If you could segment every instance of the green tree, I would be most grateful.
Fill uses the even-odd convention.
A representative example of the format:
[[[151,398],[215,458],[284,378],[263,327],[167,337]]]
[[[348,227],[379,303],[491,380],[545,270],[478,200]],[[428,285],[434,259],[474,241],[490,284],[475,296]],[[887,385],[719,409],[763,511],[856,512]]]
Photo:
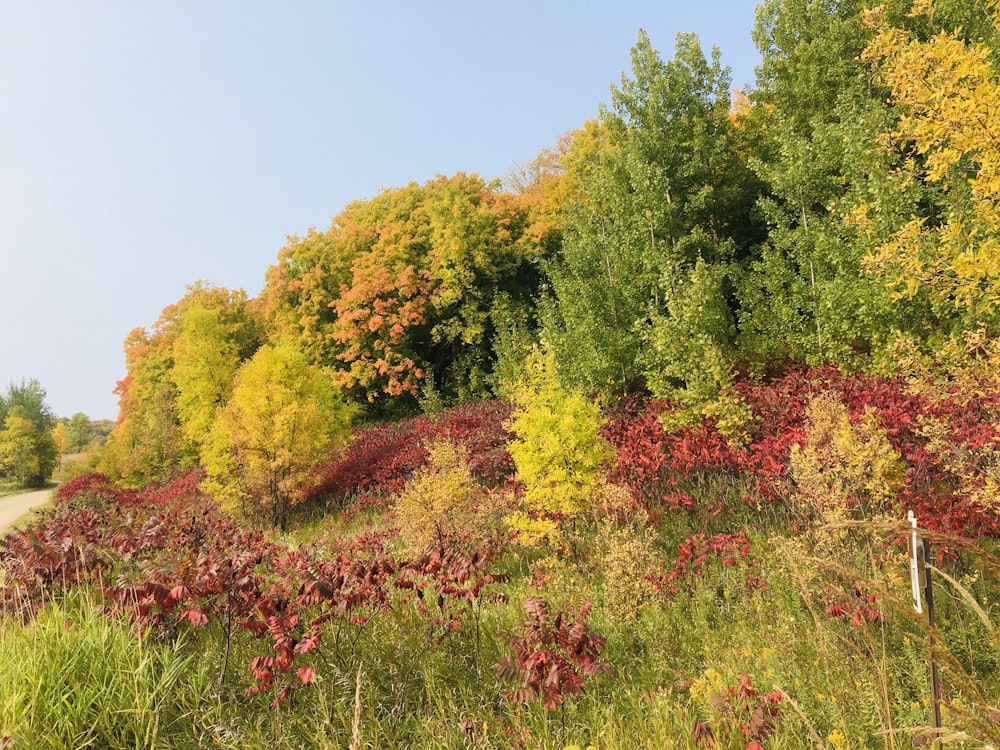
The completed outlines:
[[[66,427],[67,452],[81,452],[85,450],[94,434],[92,425],[87,415],[81,412],[77,412],[71,416]]]
[[[561,258],[549,268],[556,303],[549,311],[546,334],[556,345],[561,371],[574,382],[609,393],[622,393],[645,369],[658,368],[682,352],[660,351],[655,364],[641,362],[640,353],[654,329],[681,325],[675,313],[678,295],[686,295],[686,303],[700,304],[726,294],[739,270],[736,264],[760,239],[763,230],[753,211],[761,186],[749,165],[742,134],[730,117],[730,79],[717,50],[707,60],[695,34],[678,34],[674,58],[665,63],[642,32],[632,52],[632,71],[612,93],[611,106],[602,111],[604,142],[597,141],[586,155],[571,162],[579,174],[579,188],[571,208]],[[716,288],[696,287],[712,296],[707,300],[690,300],[689,280],[695,269],[706,264],[719,270]],[[725,346],[734,336],[731,314],[714,320],[718,326],[703,333]]]
[[[761,207],[769,226],[768,238],[739,288],[739,345],[747,358],[864,364],[901,330],[924,336],[948,322],[925,295],[892,300],[881,280],[863,272],[863,260],[888,236],[894,236],[914,214],[946,212],[946,195],[923,179],[911,180],[900,170],[905,158],[900,151],[886,148],[883,133],[894,131],[900,112],[860,57],[876,33],[863,22],[864,0],[766,0],[758,6],[754,38],[763,56],[746,126],[753,139],[756,169],[769,188]],[[944,2],[934,22],[908,16],[911,0],[890,0],[884,12],[891,21],[925,39],[938,28],[964,27],[964,33],[977,37],[995,35],[980,3],[963,0]]]
[[[38,448],[39,437],[37,426],[29,419],[12,414],[6,418],[3,429],[0,433],[0,475],[22,487],[39,486],[44,483],[46,474]],[[49,474],[54,466],[48,466]]]
[[[19,383],[10,383],[0,399],[0,417],[4,426],[0,433],[0,475],[7,478],[24,487],[44,485],[54,470],[58,455],[58,450],[53,433],[56,423],[53,413],[45,400],[46,392],[37,380],[23,380]]]
[[[319,480],[318,471],[336,449],[346,441],[352,413],[330,381],[328,373],[307,363],[305,357],[288,343],[275,346],[264,346],[238,371],[229,401],[219,411],[202,451],[202,460],[208,475],[204,487],[231,508],[240,508],[248,516],[262,521],[265,514],[271,523],[285,529],[290,507],[301,500],[304,492]]]

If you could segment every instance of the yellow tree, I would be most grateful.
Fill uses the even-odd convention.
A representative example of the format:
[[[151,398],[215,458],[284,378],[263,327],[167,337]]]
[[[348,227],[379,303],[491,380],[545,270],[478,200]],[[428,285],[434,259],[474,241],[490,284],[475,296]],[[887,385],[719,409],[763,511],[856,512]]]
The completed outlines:
[[[176,404],[182,432],[187,440],[200,447],[212,426],[217,409],[224,405],[233,387],[233,380],[240,363],[239,346],[227,333],[219,310],[195,306],[183,311],[178,322],[179,333],[173,345],[173,366],[170,374],[177,389]]]
[[[118,422],[102,456],[100,469],[125,485],[139,487],[153,481],[164,481],[180,470],[196,467],[201,441],[190,437],[204,434],[215,406],[200,408],[215,397],[202,398],[200,393],[207,390],[199,380],[201,376],[214,377],[213,369],[219,362],[202,367],[198,358],[206,348],[218,346],[234,349],[239,361],[249,359],[265,335],[256,310],[243,290],[232,291],[200,281],[190,285],[181,299],[163,309],[159,318],[149,330],[138,328],[132,331],[124,342],[127,376],[118,383],[119,409]],[[193,418],[200,421],[197,428],[181,427]]]
[[[52,430],[52,437],[55,443],[57,453],[60,457],[68,453],[69,447],[69,441],[67,435],[67,426],[65,422],[58,422]]]
[[[986,321],[1000,311],[1000,86],[989,47],[964,41],[955,33],[939,33],[924,42],[887,23],[884,5],[866,13],[865,22],[879,29],[862,58],[879,64],[879,81],[889,88],[892,102],[902,109],[897,129],[885,139],[908,150],[905,172],[913,179],[939,185],[945,194],[945,209],[940,216],[915,216],[866,260],[870,268],[884,277],[898,299],[925,293],[936,303],[967,314],[967,322]],[[910,16],[933,15],[934,9],[932,0],[916,0]]]
[[[594,507],[603,486],[602,467],[612,454],[610,447],[600,434],[602,419],[599,405],[580,391],[568,388],[559,381],[553,353],[535,348],[527,359],[524,378],[513,389],[513,399],[517,407],[507,427],[516,437],[508,447],[516,466],[518,479],[524,486],[518,508],[508,521],[529,544],[545,540],[557,544],[566,541],[565,532]]]
[[[307,364],[304,356],[290,344],[262,347],[237,373],[229,402],[220,410],[202,452],[202,460],[207,472],[204,488],[231,508],[240,508],[250,517],[269,515],[271,523],[284,529],[287,523],[289,508],[302,499],[304,491],[315,485],[319,478],[319,470],[335,450],[346,441],[351,413],[325,371]]]

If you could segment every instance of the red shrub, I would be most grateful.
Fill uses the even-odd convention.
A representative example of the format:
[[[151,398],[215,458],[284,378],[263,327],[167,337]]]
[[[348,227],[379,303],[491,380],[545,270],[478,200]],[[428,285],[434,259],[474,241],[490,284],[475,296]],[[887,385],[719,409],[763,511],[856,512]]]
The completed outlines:
[[[514,471],[513,463],[505,447],[512,437],[502,426],[511,414],[511,406],[501,401],[487,401],[462,405],[446,412],[436,420],[426,416],[415,417],[396,424],[386,424],[359,430],[343,457],[335,460],[328,466],[323,482],[311,494],[344,497],[354,494],[361,505],[377,503],[383,496],[401,491],[412,472],[424,465],[428,456],[426,444],[436,438],[448,438],[469,448],[472,473],[486,484],[501,485]]]

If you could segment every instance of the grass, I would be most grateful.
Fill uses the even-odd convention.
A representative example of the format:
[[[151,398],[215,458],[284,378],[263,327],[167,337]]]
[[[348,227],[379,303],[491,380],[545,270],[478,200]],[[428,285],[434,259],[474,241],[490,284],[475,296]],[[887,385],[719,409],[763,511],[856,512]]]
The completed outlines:
[[[270,653],[270,641],[236,630],[227,671],[222,675],[224,632],[219,618],[196,630],[182,624],[152,637],[137,635],[129,624],[99,613],[100,593],[66,590],[29,622],[0,618],[0,737],[11,736],[16,747],[413,748],[493,749],[510,748],[694,748],[711,733],[712,747],[744,750],[753,740],[770,749],[812,747],[909,749],[931,737],[925,625],[909,610],[905,563],[889,542],[892,532],[880,527],[790,532],[788,516],[746,525],[751,556],[730,561],[709,555],[697,570],[674,581],[677,589],[631,598],[616,595],[629,581],[614,548],[635,533],[656,555],[649,569],[671,570],[681,542],[694,533],[713,534],[731,524],[725,513],[700,520],[681,514],[653,530],[622,527],[610,540],[596,524],[579,529],[576,558],[559,557],[543,549],[508,547],[492,568],[510,579],[491,586],[481,605],[480,638],[468,614],[458,629],[444,633],[411,595],[391,588],[388,601],[365,626],[335,619],[322,646],[308,657],[318,681],[295,691],[292,699],[272,709],[273,691],[250,696],[252,659]],[[984,547],[966,545],[942,564],[955,583],[936,575],[937,638],[948,697],[944,719],[974,747],[976,732],[989,739],[991,709],[1000,699],[1000,646],[996,633],[999,561],[984,556]],[[588,623],[607,640],[600,657],[613,671],[598,675],[560,708],[545,709],[537,699],[516,706],[492,666],[511,653],[510,636],[523,628],[526,598],[539,596],[574,615],[587,600],[594,604]],[[305,512],[291,532],[274,537],[291,548],[386,525],[390,521],[373,508],[348,519]],[[858,588],[880,592],[879,619],[857,622],[830,613],[838,602],[856,602]],[[357,642],[335,653],[332,629],[343,627],[343,643]],[[721,480],[702,489],[714,499],[726,495]],[[767,586],[748,587],[748,575],[758,576]]]
[[[87,591],[77,591],[61,601],[47,603],[30,623],[22,625],[10,619],[0,620],[0,737],[9,737],[13,747],[38,748],[126,748],[170,746],[172,739],[191,735],[184,704],[197,701],[191,690],[191,679],[197,672],[193,654],[184,652],[183,644],[163,645],[135,633],[129,623],[109,619],[99,613]]]

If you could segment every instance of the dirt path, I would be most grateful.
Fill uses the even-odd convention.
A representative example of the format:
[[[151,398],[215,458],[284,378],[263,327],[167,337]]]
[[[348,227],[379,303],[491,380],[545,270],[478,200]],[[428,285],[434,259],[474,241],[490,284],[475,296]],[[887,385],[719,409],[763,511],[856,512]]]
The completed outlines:
[[[54,492],[53,488],[0,497],[0,534],[4,533],[15,520],[32,508],[46,504]]]

